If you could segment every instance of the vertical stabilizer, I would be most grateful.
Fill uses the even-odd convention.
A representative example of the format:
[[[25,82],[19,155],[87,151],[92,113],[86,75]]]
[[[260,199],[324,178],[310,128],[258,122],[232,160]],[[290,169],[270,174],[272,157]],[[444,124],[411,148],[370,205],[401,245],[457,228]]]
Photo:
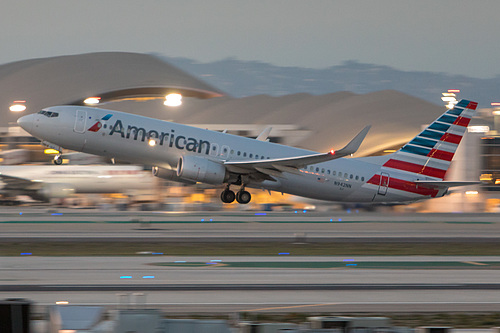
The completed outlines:
[[[453,109],[449,109],[413,139],[396,152],[390,155],[390,159],[382,166],[386,168],[398,170],[421,176],[420,179],[437,180],[443,180],[450,165],[453,157],[472,117],[475,113],[477,103],[466,100],[462,100],[457,103]]]

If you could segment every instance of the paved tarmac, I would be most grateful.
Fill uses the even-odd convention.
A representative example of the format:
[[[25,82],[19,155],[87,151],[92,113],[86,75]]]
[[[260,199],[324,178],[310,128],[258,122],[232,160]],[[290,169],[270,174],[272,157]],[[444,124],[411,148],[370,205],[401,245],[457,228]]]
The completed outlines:
[[[338,213],[296,212],[280,213],[258,212],[216,212],[190,213],[186,214],[161,212],[119,212],[34,208],[4,208],[0,214],[0,241],[43,240],[61,241],[70,239],[74,241],[86,241],[90,239],[94,241],[216,241],[306,241],[310,242],[331,241],[364,241],[368,239],[381,242],[396,241],[447,241],[464,240],[471,241],[500,240],[500,214],[394,214],[343,212]]]
[[[126,306],[127,301],[165,309],[170,312],[205,312],[210,313],[244,311],[273,312],[361,312],[365,311],[376,312],[388,311],[403,312],[456,311],[500,311],[500,270],[483,268],[490,262],[500,261],[500,257],[421,257],[417,256],[401,257],[297,257],[293,256],[247,257],[178,257],[149,255],[134,257],[0,257],[0,298],[21,297],[31,299],[39,305],[49,305],[62,300],[68,301],[72,304],[96,304],[114,307]],[[378,262],[382,261],[415,263],[466,263],[468,268],[454,269],[364,269],[346,265],[359,262]],[[303,263],[316,262],[333,262],[346,263],[345,267],[330,269],[286,268],[252,268],[223,266],[222,263],[241,263],[266,262],[277,264],[290,261]],[[157,263],[183,263],[215,263],[203,267],[181,266],[158,266]]]
[[[152,254],[132,257],[39,257],[27,255],[16,257],[0,257],[0,298],[27,298],[43,306],[62,300],[75,304],[94,304],[120,308],[136,302],[141,306],[160,307],[170,312],[190,312],[225,313],[242,311],[336,313],[359,312],[500,311],[500,257],[419,257],[360,257],[300,257],[285,255],[262,257],[184,257]],[[9,207],[0,211],[0,242],[67,241],[219,241],[380,241],[500,241],[500,219],[498,214],[388,214],[352,212],[333,213],[301,212],[276,213],[260,212],[177,213],[155,212],[121,212]],[[155,249],[145,248],[146,253]]]

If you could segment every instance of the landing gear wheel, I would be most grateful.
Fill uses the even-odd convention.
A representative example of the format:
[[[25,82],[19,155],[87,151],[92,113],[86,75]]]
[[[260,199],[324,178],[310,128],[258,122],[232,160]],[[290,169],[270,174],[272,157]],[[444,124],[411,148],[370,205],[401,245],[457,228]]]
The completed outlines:
[[[241,204],[248,204],[251,200],[251,195],[248,191],[242,190],[241,190],[237,192],[236,197],[237,202]]]
[[[53,163],[56,165],[61,165],[63,161],[62,157],[59,153],[59,155],[56,155],[53,160]]]
[[[226,189],[221,192],[221,198],[222,202],[227,203],[232,203],[235,199],[235,193],[232,191],[228,189]]]

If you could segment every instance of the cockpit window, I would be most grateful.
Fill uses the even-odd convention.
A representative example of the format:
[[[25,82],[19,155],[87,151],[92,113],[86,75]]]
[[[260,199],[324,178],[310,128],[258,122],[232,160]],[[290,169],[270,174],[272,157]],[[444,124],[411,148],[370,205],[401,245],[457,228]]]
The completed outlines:
[[[42,114],[50,118],[53,117],[58,117],[59,115],[59,113],[50,111],[42,110],[37,113]]]

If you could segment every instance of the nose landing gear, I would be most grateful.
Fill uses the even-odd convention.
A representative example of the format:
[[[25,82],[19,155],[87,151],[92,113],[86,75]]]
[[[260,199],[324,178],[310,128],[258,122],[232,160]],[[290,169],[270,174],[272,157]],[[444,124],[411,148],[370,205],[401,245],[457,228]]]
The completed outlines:
[[[63,159],[61,154],[58,154],[54,156],[53,163],[56,165],[61,165],[63,163]]]

